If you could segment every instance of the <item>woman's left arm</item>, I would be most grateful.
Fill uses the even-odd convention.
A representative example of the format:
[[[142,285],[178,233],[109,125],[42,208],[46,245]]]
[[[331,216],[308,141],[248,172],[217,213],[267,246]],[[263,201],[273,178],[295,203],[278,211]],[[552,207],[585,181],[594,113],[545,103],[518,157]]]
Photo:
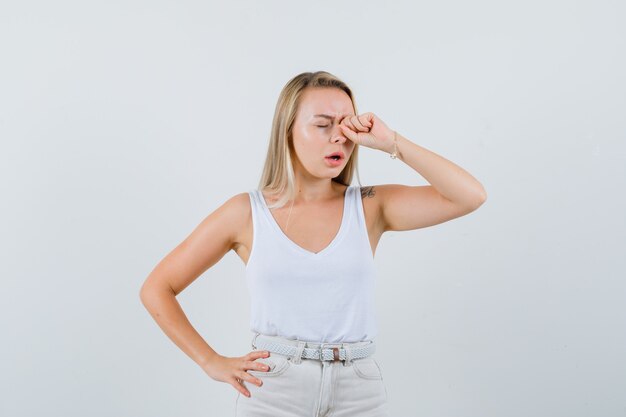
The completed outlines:
[[[375,187],[378,191],[383,226],[385,231],[397,231],[412,230],[442,223],[467,214],[477,209],[486,201],[486,192],[481,183],[461,167],[433,152],[412,142],[403,136],[397,133],[397,158],[403,161],[426,179],[432,185],[426,186],[410,186],[395,184],[386,184]],[[394,152],[393,148],[387,152]]]
[[[412,230],[441,223],[474,211],[486,201],[487,195],[481,183],[464,169],[434,152],[416,144],[400,134],[390,129],[371,112],[358,116],[354,116],[343,121],[343,131],[349,139],[358,143],[390,154],[396,149],[397,159],[404,162],[425,178],[432,185],[426,186],[409,186],[398,184],[376,185],[370,195],[375,194],[379,196],[380,211],[385,230]],[[394,132],[397,141],[394,149]]]
[[[443,197],[456,204],[474,210],[484,203],[487,197],[485,189],[480,182],[464,169],[443,157],[425,148],[420,146],[401,135],[397,133],[397,158],[403,161],[426,179]],[[393,148],[387,151],[389,153],[393,152]]]

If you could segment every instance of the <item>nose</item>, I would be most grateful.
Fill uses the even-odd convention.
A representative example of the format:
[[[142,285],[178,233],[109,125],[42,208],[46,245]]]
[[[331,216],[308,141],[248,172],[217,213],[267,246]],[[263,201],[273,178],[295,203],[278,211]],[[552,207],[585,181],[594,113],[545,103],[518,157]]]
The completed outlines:
[[[333,130],[331,138],[331,143],[343,143],[347,141],[348,140],[344,135],[342,131],[339,127],[338,124]]]

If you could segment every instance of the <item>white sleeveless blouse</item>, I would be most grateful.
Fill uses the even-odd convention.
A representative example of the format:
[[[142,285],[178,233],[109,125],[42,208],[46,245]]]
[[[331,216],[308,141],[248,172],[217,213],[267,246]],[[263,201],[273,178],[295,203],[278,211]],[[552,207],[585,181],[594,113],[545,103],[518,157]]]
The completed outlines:
[[[375,292],[375,266],[367,231],[359,186],[350,186],[345,190],[343,213],[340,228],[331,243],[324,249],[316,253],[306,250],[287,237],[273,217],[261,192],[257,188],[249,191],[252,211],[253,233],[253,242],[246,269],[246,279],[251,301],[251,313],[250,330],[259,333],[318,343],[337,343],[370,340],[376,337]]]

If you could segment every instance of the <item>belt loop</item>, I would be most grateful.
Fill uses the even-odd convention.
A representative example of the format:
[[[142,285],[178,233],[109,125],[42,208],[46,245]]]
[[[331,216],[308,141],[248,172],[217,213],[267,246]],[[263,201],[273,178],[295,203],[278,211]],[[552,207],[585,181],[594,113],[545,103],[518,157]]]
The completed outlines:
[[[296,364],[300,364],[302,360],[302,357],[306,342],[304,341],[298,341],[298,345],[294,354],[291,359],[292,363]]]
[[[325,343],[324,342],[320,342],[318,348],[318,358],[320,361],[320,362],[324,363],[323,351]]]
[[[345,345],[344,346],[345,355],[344,366],[351,366],[352,364],[352,351],[350,347]]]

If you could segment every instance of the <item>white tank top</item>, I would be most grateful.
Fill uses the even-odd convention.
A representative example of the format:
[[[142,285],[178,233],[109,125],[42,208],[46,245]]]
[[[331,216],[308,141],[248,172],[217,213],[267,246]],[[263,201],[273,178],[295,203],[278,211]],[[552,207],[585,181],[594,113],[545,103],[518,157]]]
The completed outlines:
[[[374,339],[377,332],[375,312],[375,266],[367,231],[359,186],[350,185],[345,192],[343,214],[340,227],[332,242],[324,249],[315,253],[301,247],[286,236],[272,215],[260,190],[256,189],[249,191],[252,210],[253,242],[246,269],[246,279],[251,301],[251,331],[269,335],[320,343],[354,342]]]

